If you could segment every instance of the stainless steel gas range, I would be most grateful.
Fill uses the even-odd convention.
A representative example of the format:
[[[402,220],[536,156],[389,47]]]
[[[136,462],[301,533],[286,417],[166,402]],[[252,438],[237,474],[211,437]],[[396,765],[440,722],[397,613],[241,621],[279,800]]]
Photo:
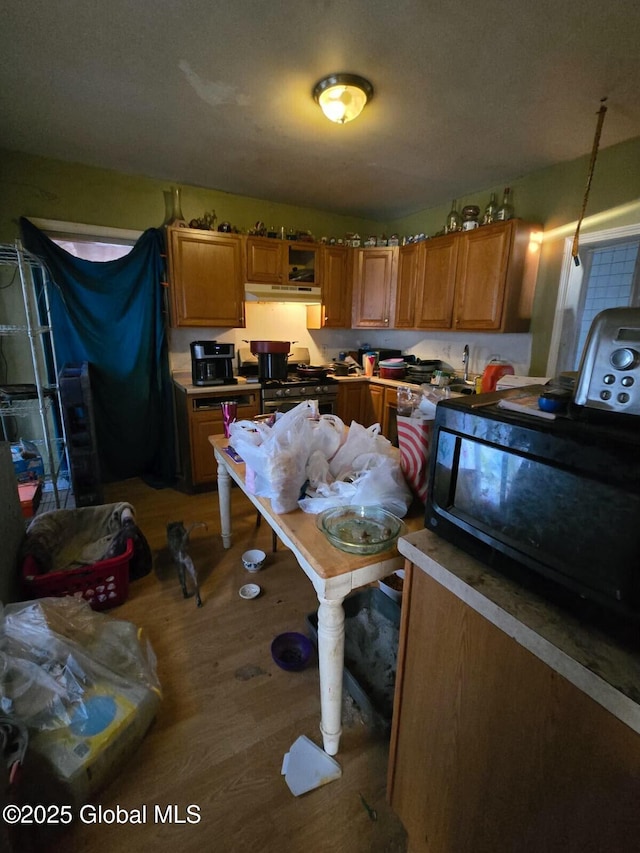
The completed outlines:
[[[286,380],[263,380],[261,395],[261,408],[263,414],[269,414],[277,411],[286,412],[305,400],[317,400],[319,414],[336,414],[337,391],[338,383],[334,380],[329,379],[315,380],[303,380],[293,377]]]
[[[286,379],[279,380],[259,378],[258,373],[258,360],[248,349],[238,348],[238,374],[245,377],[249,380],[260,381],[261,386],[261,410],[263,414],[270,414],[277,411],[286,412],[305,400],[317,400],[320,414],[336,414],[336,409],[338,384],[336,380],[329,377],[321,379],[301,378],[296,373],[296,364],[310,364],[309,351],[305,348],[294,348],[288,360],[290,371]]]

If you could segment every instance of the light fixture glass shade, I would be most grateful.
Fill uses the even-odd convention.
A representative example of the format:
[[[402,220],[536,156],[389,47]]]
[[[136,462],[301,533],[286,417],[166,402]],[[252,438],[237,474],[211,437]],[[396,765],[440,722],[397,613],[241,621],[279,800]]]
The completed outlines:
[[[342,124],[349,122],[359,115],[373,95],[373,87],[367,80],[356,75],[346,74],[335,74],[323,79],[316,84],[313,91],[314,98],[318,103],[326,117],[334,122]]]

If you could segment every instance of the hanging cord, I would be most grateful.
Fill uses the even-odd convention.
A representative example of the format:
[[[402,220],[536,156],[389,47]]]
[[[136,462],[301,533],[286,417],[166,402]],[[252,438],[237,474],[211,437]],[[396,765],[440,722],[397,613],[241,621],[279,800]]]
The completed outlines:
[[[586,209],[596,162],[603,123],[607,108],[605,104],[607,97],[601,99],[601,105],[598,114],[598,120],[593,145],[587,181],[580,215],[573,240],[572,251],[572,256],[576,266],[580,266],[579,253],[579,233]]]

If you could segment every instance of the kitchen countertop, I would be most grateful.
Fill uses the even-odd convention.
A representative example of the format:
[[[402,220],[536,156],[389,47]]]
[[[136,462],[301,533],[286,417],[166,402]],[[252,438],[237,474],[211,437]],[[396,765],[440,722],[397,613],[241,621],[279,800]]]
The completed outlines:
[[[237,377],[237,384],[202,386],[197,386],[193,385],[191,371],[174,371],[172,375],[172,382],[188,395],[214,394],[236,392],[245,388],[253,388],[258,389],[262,387],[258,382],[249,382],[243,377]]]
[[[260,382],[249,382],[243,377],[237,376],[237,384],[208,386],[193,386],[190,371],[174,371],[172,375],[172,381],[188,394],[195,394],[225,392],[236,390],[243,386],[254,388],[261,388]],[[339,383],[348,383],[356,381],[365,381],[369,383],[379,384],[391,387],[408,386],[415,388],[421,388],[419,384],[387,379],[382,379],[376,376],[372,377],[367,377],[363,375],[332,376]]]
[[[398,545],[399,552],[473,609],[634,730],[640,734],[640,651],[629,650],[596,629],[588,627],[545,600],[473,558],[428,530],[424,529],[399,538]]]

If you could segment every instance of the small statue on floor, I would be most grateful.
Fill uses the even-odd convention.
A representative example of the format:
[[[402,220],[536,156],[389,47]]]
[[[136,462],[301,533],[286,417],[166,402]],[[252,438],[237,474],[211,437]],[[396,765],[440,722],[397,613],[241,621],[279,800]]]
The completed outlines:
[[[181,520],[167,523],[167,538],[169,550],[173,559],[177,566],[180,583],[184,598],[189,597],[186,582],[185,571],[189,573],[195,588],[196,603],[198,607],[202,606],[196,570],[192,560],[187,551],[191,530],[195,527],[207,527],[206,523],[202,522],[193,523],[187,530]]]

